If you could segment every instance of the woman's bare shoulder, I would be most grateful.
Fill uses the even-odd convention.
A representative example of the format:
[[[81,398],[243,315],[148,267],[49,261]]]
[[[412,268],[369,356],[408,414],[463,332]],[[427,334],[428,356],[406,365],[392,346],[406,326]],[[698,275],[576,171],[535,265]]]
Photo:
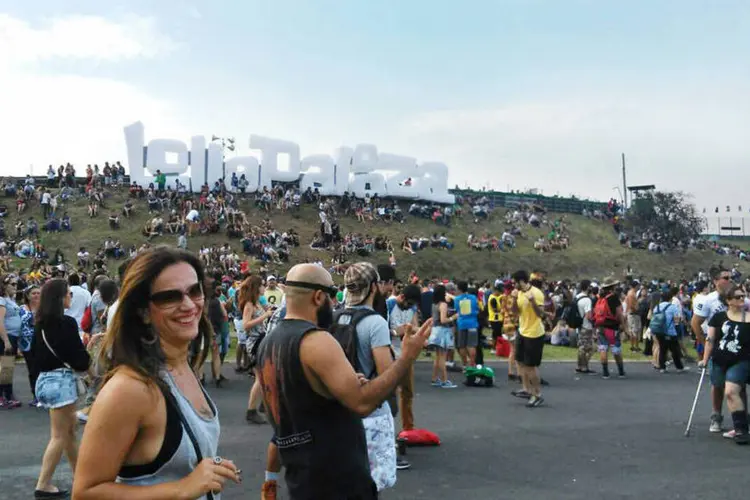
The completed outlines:
[[[104,385],[97,396],[97,400],[111,401],[119,406],[123,406],[132,404],[139,405],[144,405],[143,409],[153,409],[161,396],[160,391],[156,383],[146,378],[141,374],[130,368],[126,367],[120,367],[113,373]]]

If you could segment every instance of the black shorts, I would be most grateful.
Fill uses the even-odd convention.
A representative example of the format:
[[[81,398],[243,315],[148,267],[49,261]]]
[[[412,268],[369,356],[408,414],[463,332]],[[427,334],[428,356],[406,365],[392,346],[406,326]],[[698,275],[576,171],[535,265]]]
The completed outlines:
[[[495,322],[489,322],[492,332],[492,337],[496,342],[496,339],[502,335],[503,331],[503,322],[499,321]]]
[[[525,337],[517,333],[515,342],[516,360],[519,364],[530,367],[536,367],[540,366],[542,359],[543,349],[545,342],[544,335],[536,338]]]

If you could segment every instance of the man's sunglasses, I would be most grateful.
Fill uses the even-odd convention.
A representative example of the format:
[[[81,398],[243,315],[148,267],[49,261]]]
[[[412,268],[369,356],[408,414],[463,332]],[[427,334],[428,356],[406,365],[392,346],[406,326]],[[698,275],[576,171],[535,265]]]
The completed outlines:
[[[169,307],[178,305],[183,302],[185,295],[194,302],[203,301],[205,298],[202,285],[199,283],[195,283],[185,291],[173,289],[156,292],[150,295],[149,299],[151,303],[158,307]]]
[[[732,299],[733,298],[735,300],[743,300],[747,297],[743,294],[736,294],[738,295],[733,295]]]
[[[339,290],[334,286],[325,285],[321,284],[304,282],[298,281],[291,281],[287,280],[285,285],[293,287],[300,288],[317,291],[321,291],[329,295],[331,298],[335,298]]]

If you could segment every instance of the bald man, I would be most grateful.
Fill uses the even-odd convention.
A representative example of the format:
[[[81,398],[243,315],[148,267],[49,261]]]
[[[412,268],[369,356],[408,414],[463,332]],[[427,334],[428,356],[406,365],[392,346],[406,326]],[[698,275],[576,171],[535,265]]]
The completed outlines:
[[[431,321],[426,322],[418,331],[410,330],[403,340],[401,357],[379,376],[369,381],[355,373],[339,342],[326,331],[333,319],[332,300],[338,291],[329,273],[321,267],[311,264],[300,264],[290,269],[286,279],[287,312],[285,318],[276,327],[273,335],[266,337],[259,349],[258,373],[269,418],[276,434],[276,442],[282,462],[286,469],[285,478],[291,499],[327,498],[367,500],[377,498],[377,489],[371,477],[362,418],[373,412],[394,390],[419,354],[430,333]]]

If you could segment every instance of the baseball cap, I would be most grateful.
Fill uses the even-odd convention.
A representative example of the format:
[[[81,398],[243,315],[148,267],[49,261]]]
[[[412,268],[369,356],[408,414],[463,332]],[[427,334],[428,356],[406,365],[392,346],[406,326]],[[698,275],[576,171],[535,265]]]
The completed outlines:
[[[372,264],[365,262],[360,262],[352,265],[347,269],[344,278],[344,282],[346,290],[346,306],[354,306],[363,303],[369,294],[371,285],[380,281],[380,277],[377,270]]]
[[[267,283],[269,281],[276,281],[276,277],[273,275],[268,275],[266,279]]]

